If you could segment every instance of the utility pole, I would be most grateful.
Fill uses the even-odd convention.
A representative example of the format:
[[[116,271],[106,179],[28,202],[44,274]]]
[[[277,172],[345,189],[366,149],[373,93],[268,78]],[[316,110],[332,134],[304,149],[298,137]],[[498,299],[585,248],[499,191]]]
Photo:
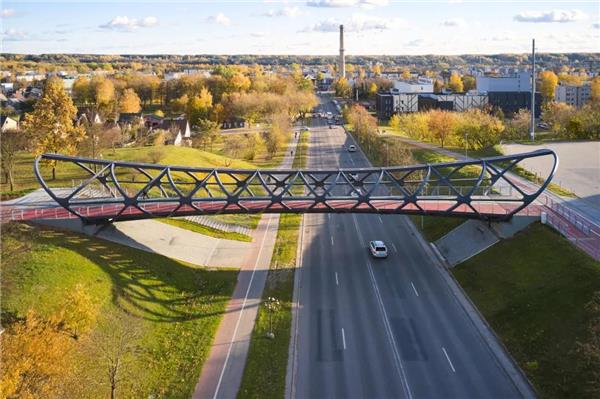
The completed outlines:
[[[536,76],[535,53],[535,39],[532,39],[532,64],[531,99],[531,112],[530,135],[530,140],[533,141],[535,140],[535,98]]]

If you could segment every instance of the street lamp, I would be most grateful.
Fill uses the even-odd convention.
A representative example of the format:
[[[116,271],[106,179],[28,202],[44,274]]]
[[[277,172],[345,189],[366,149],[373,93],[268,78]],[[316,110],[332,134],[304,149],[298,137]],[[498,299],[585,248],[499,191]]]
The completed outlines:
[[[269,332],[265,335],[270,339],[274,339],[275,337],[272,327],[272,313],[279,309],[280,303],[277,299],[273,297],[269,297],[265,302],[265,306],[267,309],[269,313]]]

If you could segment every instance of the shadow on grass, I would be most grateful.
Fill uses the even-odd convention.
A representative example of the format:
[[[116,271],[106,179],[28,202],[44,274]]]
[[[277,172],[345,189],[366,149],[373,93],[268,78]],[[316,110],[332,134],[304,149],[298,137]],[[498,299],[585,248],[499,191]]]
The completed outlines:
[[[214,312],[203,312],[202,309],[211,309],[211,304],[228,301],[236,280],[237,270],[208,270],[196,268],[154,253],[149,253],[77,234],[59,230],[45,228],[38,242],[59,246],[72,251],[88,259],[108,274],[112,281],[112,300],[114,304],[129,313],[149,321],[162,322],[185,321],[208,317],[217,314]]]

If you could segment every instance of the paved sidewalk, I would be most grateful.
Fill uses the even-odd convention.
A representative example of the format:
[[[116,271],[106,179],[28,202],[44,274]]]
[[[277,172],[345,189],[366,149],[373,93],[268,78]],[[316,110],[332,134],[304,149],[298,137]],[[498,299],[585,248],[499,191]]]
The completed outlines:
[[[217,331],[209,356],[205,362],[193,395],[193,399],[235,399],[240,386],[244,370],[254,324],[260,303],[271,260],[279,223],[279,214],[264,214],[253,234],[252,246],[244,261],[238,276],[238,280],[232,297],[227,306],[226,311]],[[291,168],[300,134],[292,136],[280,169]]]

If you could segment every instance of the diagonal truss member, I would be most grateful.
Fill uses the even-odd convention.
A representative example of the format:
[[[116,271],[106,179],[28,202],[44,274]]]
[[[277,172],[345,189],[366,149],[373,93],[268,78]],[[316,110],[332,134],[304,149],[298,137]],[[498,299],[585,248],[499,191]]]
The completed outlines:
[[[55,154],[43,154],[35,160],[35,176],[49,196],[67,211],[89,223],[101,223],[110,221],[205,214],[276,213],[366,213],[440,215],[495,220],[506,220],[529,205],[549,184],[556,171],[558,159],[552,150],[539,150],[534,152],[475,160],[408,166],[377,168],[311,170],[259,170],[181,167],[72,157]],[[541,186],[523,185],[511,175],[522,161],[535,158],[545,158],[550,166],[547,176],[540,178]],[[55,163],[58,169],[77,181],[73,188],[51,187],[53,181],[44,178],[40,166],[45,163]]]

